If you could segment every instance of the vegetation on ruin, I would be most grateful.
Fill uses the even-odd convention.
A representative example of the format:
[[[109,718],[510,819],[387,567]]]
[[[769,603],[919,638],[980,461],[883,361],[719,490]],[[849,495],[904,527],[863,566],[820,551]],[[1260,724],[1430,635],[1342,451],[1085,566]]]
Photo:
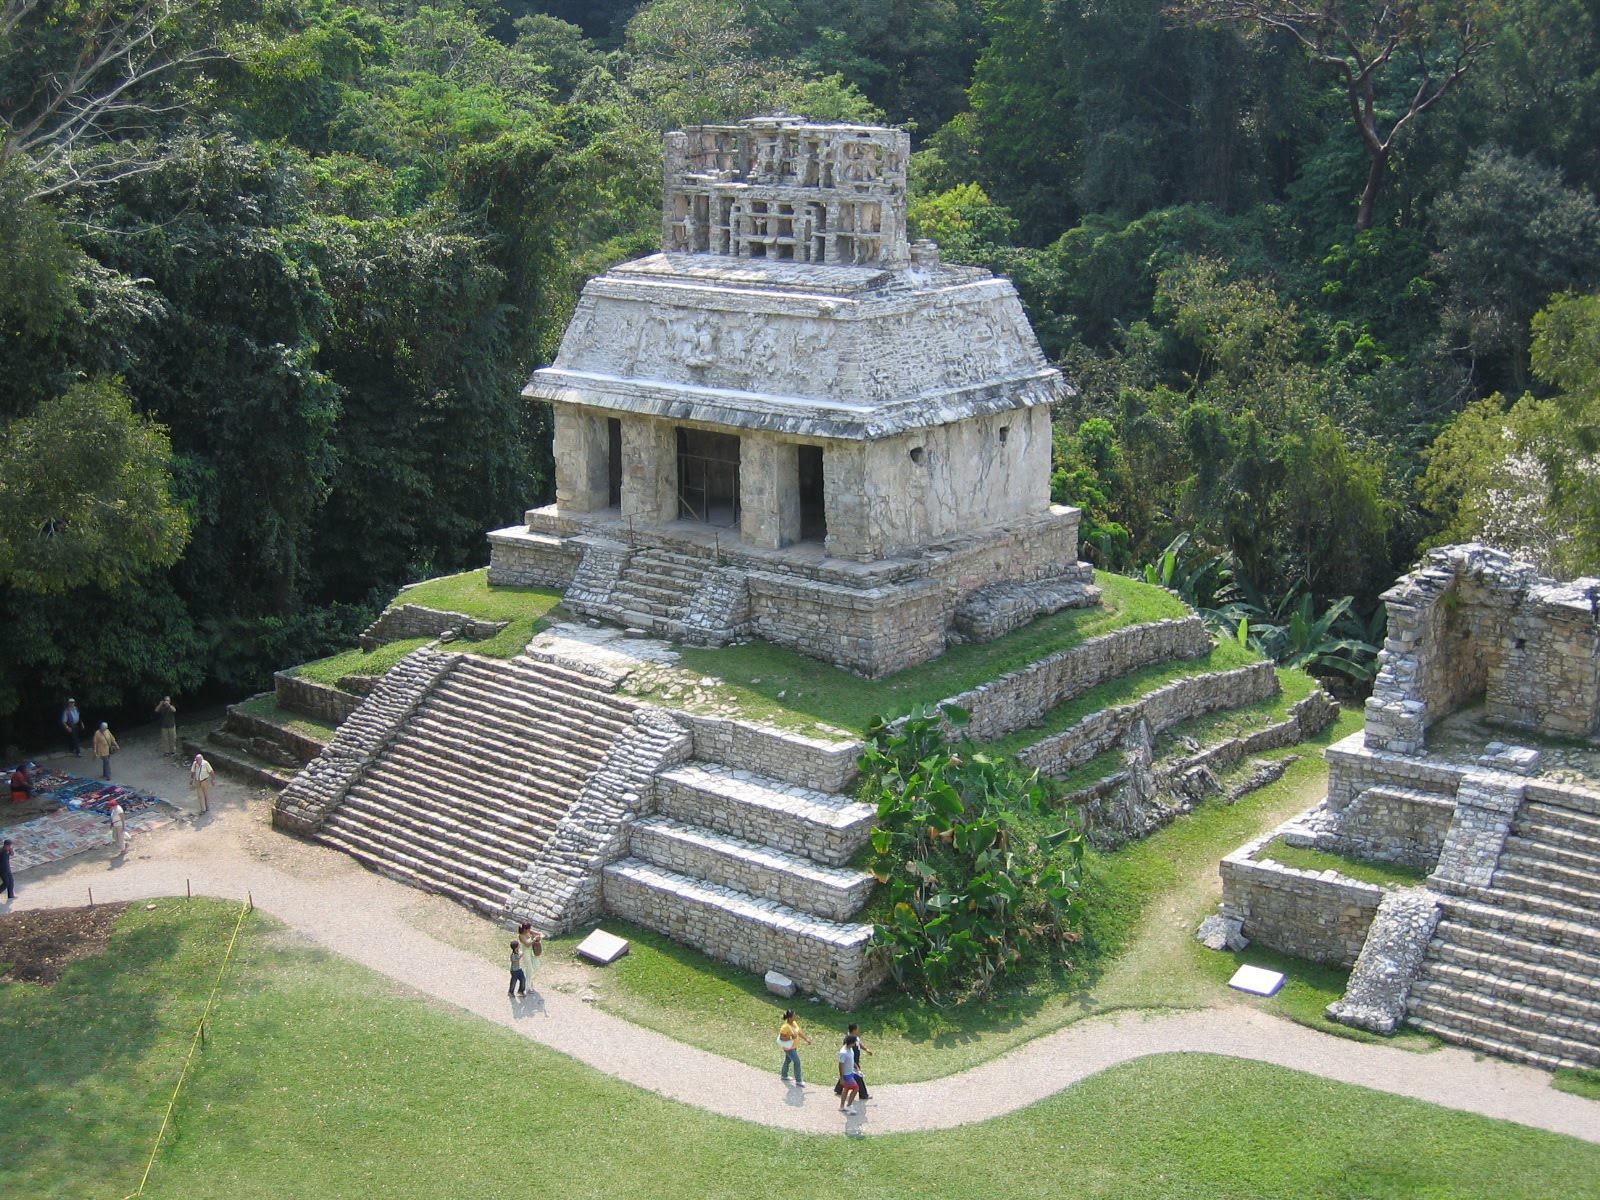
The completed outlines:
[[[549,358],[584,278],[652,245],[658,233],[659,133],[670,126],[773,110],[905,124],[913,131],[912,224],[959,260],[1011,275],[1046,348],[1078,390],[1058,411],[1054,498],[1084,507],[1085,550],[1105,569],[1133,570],[1185,533],[1199,555],[1221,555],[1273,613],[1294,593],[1320,615],[1345,594],[1364,625],[1382,588],[1431,540],[1489,535],[1570,573],[1597,563],[1594,313],[1600,266],[1600,14],[1575,0],[1459,5],[1329,5],[1296,17],[1285,4],[959,0],[897,8],[854,0],[610,0],[598,4],[265,0],[110,3],[79,13],[48,0],[8,8],[0,38],[0,528],[12,531],[0,556],[0,733],[9,741],[46,732],[64,694],[97,711],[147,711],[150,695],[257,692],[275,669],[345,648],[399,584],[482,564],[484,533],[550,496],[549,417],[518,396],[530,369]],[[42,437],[69,449],[70,483],[29,448]],[[66,435],[86,419],[117,435],[92,445]],[[1349,105],[1370,79],[1373,106]]]
[[[1425,881],[1430,872],[1396,864],[1366,861],[1312,849],[1292,846],[1277,838],[1262,848],[1257,857],[1274,861],[1288,867],[1317,872],[1333,870],[1351,879],[1385,888],[1395,888],[1417,886]]]
[[[1122,576],[1097,572],[1096,584],[1102,588],[1102,604],[1088,609],[1069,609],[1043,618],[992,642],[959,644],[933,660],[878,680],[865,680],[849,672],[768,643],[756,641],[718,649],[680,647],[678,669],[641,671],[624,687],[634,695],[680,707],[730,711],[739,717],[806,732],[864,735],[876,717],[894,718],[948,698],[1093,638],[1128,626],[1190,616],[1188,608],[1174,595]],[[693,699],[698,683],[704,699]]]

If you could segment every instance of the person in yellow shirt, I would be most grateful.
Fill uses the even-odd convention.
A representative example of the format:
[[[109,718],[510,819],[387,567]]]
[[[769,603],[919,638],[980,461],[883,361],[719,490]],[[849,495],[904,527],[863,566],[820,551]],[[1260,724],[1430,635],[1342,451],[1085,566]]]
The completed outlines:
[[[101,759],[103,778],[108,781],[111,779],[111,756],[119,750],[117,740],[109,729],[108,723],[102,721],[93,737],[93,748],[95,755]]]
[[[811,1040],[803,1031],[793,1010],[786,1010],[783,1015],[783,1019],[778,1036],[778,1045],[784,1052],[784,1059],[780,1077],[787,1083],[791,1066],[793,1067],[795,1087],[804,1087],[798,1048],[800,1041],[810,1044]]]

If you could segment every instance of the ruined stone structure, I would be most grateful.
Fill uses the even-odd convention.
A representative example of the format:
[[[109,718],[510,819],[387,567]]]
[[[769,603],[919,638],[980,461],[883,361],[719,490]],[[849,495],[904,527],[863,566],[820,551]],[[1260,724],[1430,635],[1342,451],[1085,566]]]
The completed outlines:
[[[1489,547],[1468,544],[1435,551],[1385,595],[1390,626],[1365,730],[1328,749],[1329,791],[1323,803],[1223,861],[1224,914],[1249,936],[1283,952],[1354,967],[1347,995],[1328,1010],[1336,1020],[1387,1033],[1407,1021],[1451,1041],[1545,1066],[1600,1066],[1600,738],[1600,579],[1559,583]],[[1395,891],[1273,862],[1264,847],[1277,835],[1289,843],[1366,861],[1391,862],[1429,872],[1425,886]]]
[[[1010,283],[978,268],[943,265],[932,243],[907,244],[905,222],[906,134],[901,131],[767,118],[667,135],[662,252],[617,267],[587,284],[553,365],[536,371],[524,394],[554,408],[556,503],[526,513],[525,524],[491,532],[491,583],[564,587],[572,610],[704,645],[755,635],[876,678],[939,655],[953,638],[995,637],[1045,612],[1094,601],[1087,565],[1077,563],[1078,511],[1049,504],[1050,405],[1067,387],[1043,356]]]

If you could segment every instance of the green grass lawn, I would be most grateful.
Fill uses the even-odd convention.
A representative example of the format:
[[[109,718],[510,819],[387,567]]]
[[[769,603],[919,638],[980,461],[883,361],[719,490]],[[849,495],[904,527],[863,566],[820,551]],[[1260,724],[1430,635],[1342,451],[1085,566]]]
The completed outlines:
[[[233,706],[248,714],[268,721],[280,726],[312,737],[324,743],[330,741],[335,732],[335,727],[297,712],[280,708],[272,693],[265,693]]]
[[[690,1200],[763,1196],[897,1198],[1179,1198],[1531,1198],[1600,1196],[1600,1147],[1272,1067],[1200,1055],[1162,1055],[1122,1066],[1009,1116],[939,1132],[875,1137],[860,1139],[793,1134],[714,1116],[615,1081],[504,1030],[431,1002],[398,994],[394,985],[283,933],[253,916],[203,1050],[145,1194],[154,1200],[523,1197]],[[129,912],[104,958],[76,964],[53,989],[0,983],[0,1034],[9,1056],[7,1103],[0,1107],[1,1178],[9,1196],[120,1200],[135,1187],[234,919],[231,904],[167,901]],[[773,1109],[785,1099],[774,1079]]]
[[[645,698],[661,699],[664,693],[693,681],[708,680],[709,708],[735,708],[741,717],[802,731],[837,730],[860,734],[875,716],[896,717],[954,695],[1087,640],[1129,625],[1187,617],[1191,611],[1172,593],[1120,576],[1097,572],[1096,582],[1103,590],[1103,604],[1095,608],[1067,610],[1048,616],[993,642],[955,646],[937,659],[878,680],[865,680],[846,671],[762,641],[717,649],[681,647],[678,669],[642,672],[624,689]],[[680,695],[667,702],[682,708],[688,703]]]
[[[387,643],[369,652],[358,649],[351,649],[323,659],[300,665],[291,671],[295,675],[331,686],[337,686],[340,679],[348,675],[381,676],[408,654],[432,641],[428,638],[414,638]]]
[[[1431,872],[1390,863],[1367,862],[1312,849],[1290,846],[1279,837],[1259,851],[1258,858],[1270,859],[1288,867],[1319,872],[1332,869],[1354,880],[1388,888],[1412,887],[1423,883]]]

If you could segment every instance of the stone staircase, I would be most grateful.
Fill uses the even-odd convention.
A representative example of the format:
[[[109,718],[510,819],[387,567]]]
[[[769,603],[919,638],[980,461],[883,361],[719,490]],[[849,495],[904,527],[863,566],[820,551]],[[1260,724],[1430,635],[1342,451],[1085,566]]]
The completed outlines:
[[[716,958],[756,971],[780,970],[804,989],[843,1007],[852,1007],[878,980],[864,953],[872,927],[849,921],[868,899],[875,882],[870,874],[845,865],[868,839],[876,811],[843,795],[705,760],[693,760],[658,775],[654,813],[633,822],[627,857],[604,868],[605,907],[618,915],[693,946]]]
[[[380,871],[498,916],[516,879],[538,855],[631,718],[634,706],[594,678],[553,664],[520,659],[507,662],[464,656],[429,691],[372,763],[364,769],[314,836]]]
[[[663,636],[681,638],[684,632],[684,621],[694,598],[704,584],[709,560],[678,550],[658,546],[635,549],[627,558],[608,603],[610,619]]]
[[[1555,804],[1526,801],[1521,805],[1488,888],[1432,881],[1440,894],[1441,917],[1406,1001],[1410,1023],[1438,1036],[1489,1053],[1546,1067],[1600,1067],[1600,816]]]

